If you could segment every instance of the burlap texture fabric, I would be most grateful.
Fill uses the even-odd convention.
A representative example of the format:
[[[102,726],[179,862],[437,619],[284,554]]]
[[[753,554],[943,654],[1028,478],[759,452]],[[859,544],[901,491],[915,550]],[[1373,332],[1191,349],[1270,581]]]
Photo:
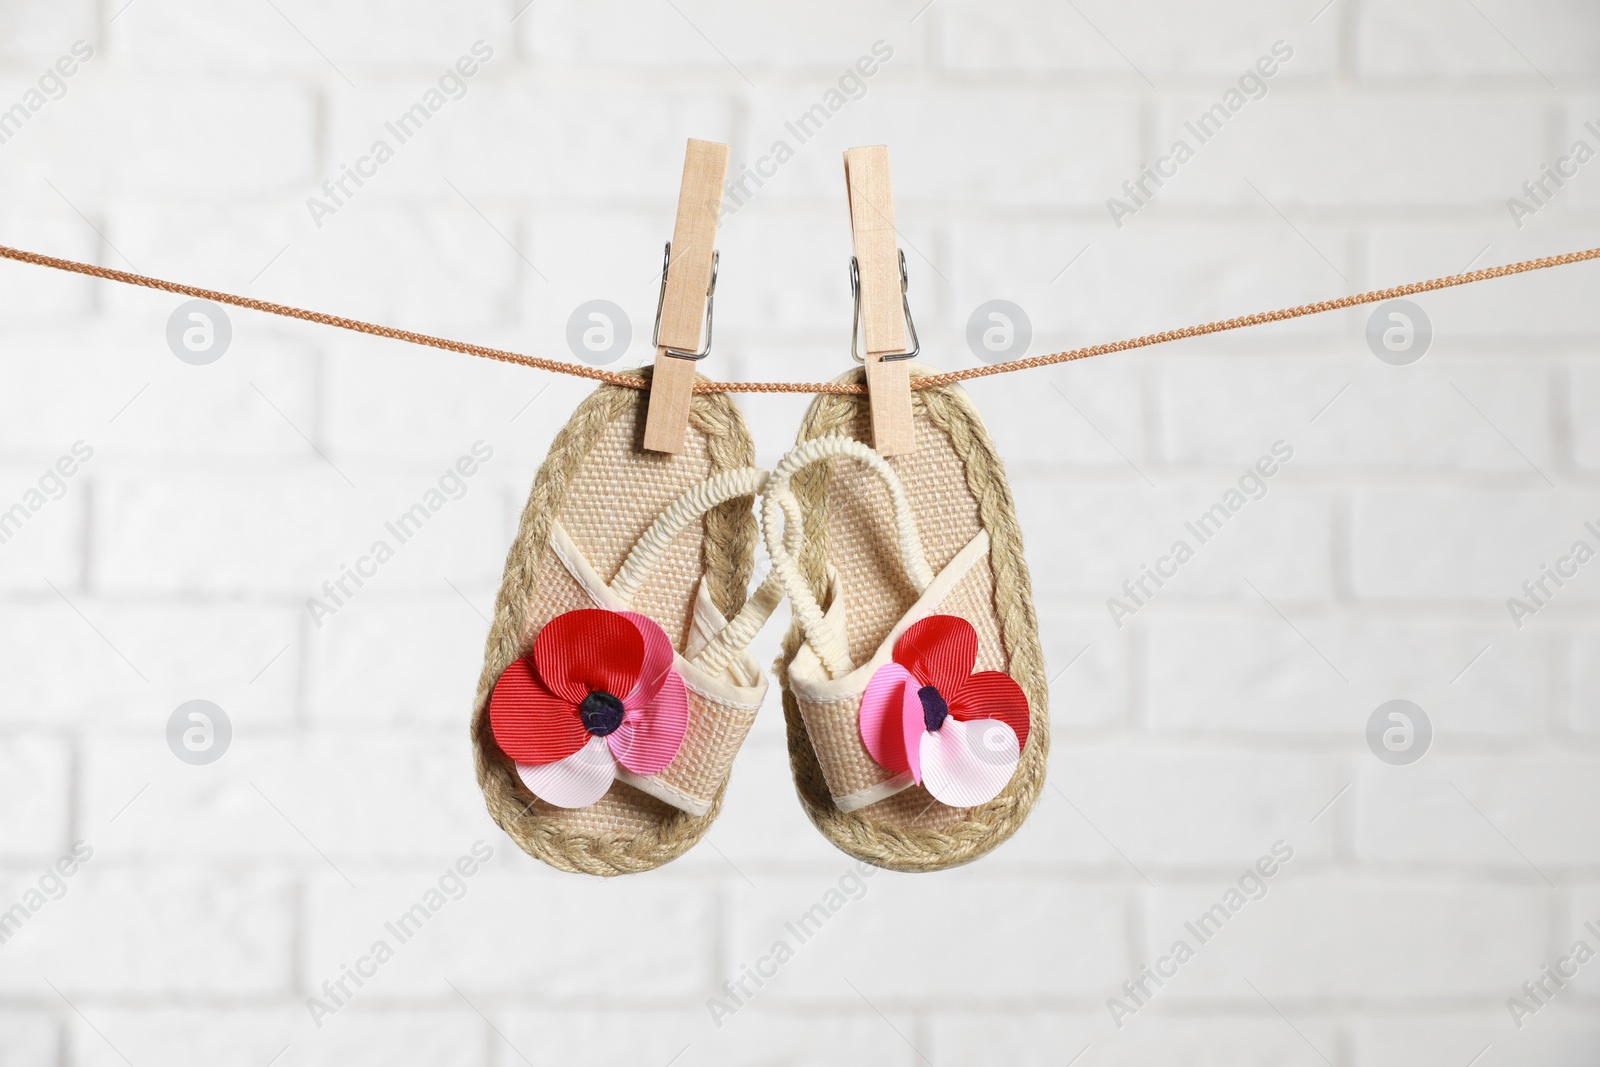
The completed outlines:
[[[1030,734],[1013,779],[994,801],[963,810],[937,803],[920,784],[848,814],[832,801],[892,778],[866,752],[858,733],[859,697],[802,707],[790,686],[786,669],[805,638],[797,625],[790,628],[777,669],[783,688],[791,766],[804,809],[820,831],[845,852],[879,866],[900,871],[940,870],[976,859],[1007,839],[1023,822],[1042,789],[1048,757],[1047,685],[1021,536],[1003,467],[969,397],[956,385],[913,391],[917,451],[888,459],[906,489],[930,569],[938,573],[981,531],[988,531],[991,550],[943,600],[938,610],[967,618],[979,632],[979,669],[1007,670],[1024,690],[1030,704]],[[840,574],[851,665],[869,660],[917,599],[895,547],[890,497],[882,482],[859,464],[836,459],[796,474],[793,487],[805,515],[805,545],[798,560],[812,592],[827,606],[829,564]],[[839,434],[871,442],[865,399],[848,395],[821,395],[811,404],[796,442]],[[859,369],[840,381],[861,381]],[[931,373],[914,365],[913,377]]]
[[[711,475],[753,465],[755,447],[741,414],[725,394],[695,394],[691,403],[688,445],[676,456],[642,452],[640,446],[647,392],[604,384],[582,402],[556,438],[536,477],[506,563],[470,724],[478,776],[491,816],[523,850],[559,869],[606,876],[650,870],[682,854],[702,837],[720,810],[729,763],[753,720],[754,711],[720,704],[690,690],[690,731],[680,755],[661,777],[677,789],[712,801],[707,815],[696,817],[619,781],[595,804],[583,809],[561,809],[534,798],[494,739],[487,715],[489,695],[505,667],[527,651],[539,629],[555,615],[593,604],[550,549],[550,526],[557,520],[596,570],[608,582],[645,529],[680,493]],[[744,603],[753,566],[756,526],[750,496],[717,506],[682,532],[642,585],[632,607],[660,622],[681,654],[688,636],[696,590],[702,579],[713,604],[730,619]]]

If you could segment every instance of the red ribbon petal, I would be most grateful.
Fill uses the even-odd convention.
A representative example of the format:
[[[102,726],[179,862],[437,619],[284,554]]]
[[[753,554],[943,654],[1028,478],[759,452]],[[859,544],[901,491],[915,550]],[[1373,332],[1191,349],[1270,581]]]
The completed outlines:
[[[992,718],[1006,723],[1016,734],[1020,748],[1025,747],[1029,729],[1029,705],[1026,695],[1016,681],[1004,672],[987,671],[972,675],[962,684],[955,697],[947,697],[950,714],[962,722],[980,718]]]
[[[950,615],[933,615],[920,620],[907,629],[896,643],[892,658],[911,672],[922,684],[935,686],[947,702],[951,702],[972,673],[978,650],[978,638],[972,625],[963,618]]]
[[[511,759],[520,764],[541,765],[565,759],[582,748],[589,738],[574,704],[549,691],[540,681],[526,656],[509,665],[496,683],[490,701],[489,714],[492,731],[498,744]]]
[[[592,691],[605,691],[621,700],[631,693],[640,678],[646,650],[645,640],[637,626],[619,613],[598,609],[581,609],[561,614],[546,624],[535,639],[532,656],[539,678],[549,692],[575,705],[580,704]]]

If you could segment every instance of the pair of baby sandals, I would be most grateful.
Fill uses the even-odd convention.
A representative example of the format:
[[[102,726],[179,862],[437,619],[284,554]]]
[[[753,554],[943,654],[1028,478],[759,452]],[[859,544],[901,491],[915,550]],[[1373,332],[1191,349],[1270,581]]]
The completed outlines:
[[[493,818],[529,854],[563,870],[610,876],[656,868],[693,847],[718,815],[734,759],[763,702],[768,684],[747,646],[785,595],[794,620],[778,663],[791,767],[800,802],[816,827],[845,853],[886,869],[928,872],[968,862],[996,847],[1020,826],[1042,789],[1048,749],[1047,686],[1019,529],[1001,463],[969,397],[955,384],[913,389],[914,452],[885,459],[871,448],[866,396],[823,393],[810,406],[793,449],[770,473],[753,466],[754,444],[742,415],[726,393],[693,394],[687,447],[674,456],[641,450],[647,392],[607,383],[580,404],[536,475],[499,593],[471,724],[478,776]],[[758,535],[772,562],[770,577],[750,593]],[[912,363],[912,377],[933,373]],[[840,380],[861,382],[860,368]]]

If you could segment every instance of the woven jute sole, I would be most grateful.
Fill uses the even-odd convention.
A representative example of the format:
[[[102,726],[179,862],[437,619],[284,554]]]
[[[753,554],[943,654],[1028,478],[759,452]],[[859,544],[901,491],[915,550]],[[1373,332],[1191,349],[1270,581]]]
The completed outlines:
[[[977,629],[995,639],[978,668],[1007,670],[1023,689],[1030,705],[1030,733],[1013,778],[994,800],[973,808],[950,808],[936,802],[920,784],[847,814],[835,804],[814,745],[855,746],[867,758],[852,724],[825,738],[812,738],[787,672],[805,638],[797,624],[787,633],[777,671],[782,684],[791,768],[803,807],[815,826],[846,854],[897,871],[936,871],[969,862],[997,847],[1021,826],[1043,787],[1048,756],[1047,685],[1029,579],[1013,503],[1000,460],[969,397],[957,385],[913,391],[917,451],[888,461],[905,486],[930,568],[936,573],[982,530],[989,535],[990,554],[971,574],[965,609]],[[793,487],[804,516],[805,543],[798,562],[812,593],[826,606],[830,564],[842,577],[851,663],[859,665],[872,657],[896,623],[917,600],[891,545],[892,527],[885,491],[858,464],[836,459],[797,473]],[[870,442],[867,405],[861,396],[822,395],[812,402],[796,443],[836,434]],[[840,380],[862,381],[860,370]],[[913,366],[915,378],[932,372]]]
[[[536,632],[549,618],[530,618],[530,605],[550,601],[550,584],[557,578],[550,546],[552,524],[558,520],[608,582],[628,550],[664,505],[686,488],[713,474],[753,465],[755,447],[741,414],[725,394],[696,394],[691,401],[689,444],[675,457],[641,451],[639,445],[648,392],[604,384],[582,402],[557,437],[536,476],[506,563],[470,724],[478,778],[491,816],[524,851],[565,871],[607,876],[645,871],[674,859],[699,841],[719,813],[726,782],[725,776],[706,815],[696,817],[618,781],[598,803],[582,809],[561,809],[534,798],[493,736],[486,708],[495,683],[508,665],[527,652]],[[758,532],[749,496],[713,508],[675,540],[672,553],[635,599],[633,607],[660,622],[681,653],[687,641],[695,589],[702,582],[718,610],[729,619],[745,604]]]

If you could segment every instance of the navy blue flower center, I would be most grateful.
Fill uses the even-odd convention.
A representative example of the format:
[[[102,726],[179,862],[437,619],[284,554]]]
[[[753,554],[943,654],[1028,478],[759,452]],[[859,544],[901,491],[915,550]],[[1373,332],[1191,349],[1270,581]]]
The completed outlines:
[[[936,687],[929,685],[918,689],[918,696],[922,704],[926,730],[930,732],[939,731],[949,714],[948,705]]]
[[[622,701],[608,692],[602,691],[593,691],[584,700],[579,708],[579,715],[585,729],[594,736],[603,737],[615,731],[623,722],[625,711]]]

